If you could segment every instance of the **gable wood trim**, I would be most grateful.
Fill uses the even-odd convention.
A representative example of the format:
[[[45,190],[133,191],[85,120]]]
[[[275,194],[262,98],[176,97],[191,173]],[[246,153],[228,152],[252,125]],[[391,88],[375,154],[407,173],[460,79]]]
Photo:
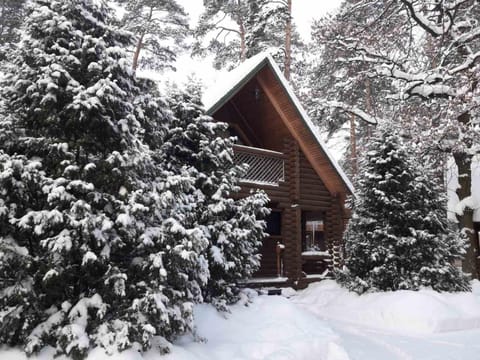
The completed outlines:
[[[246,75],[242,78],[233,86],[221,97],[208,107],[206,113],[211,116],[233,97],[236,93],[258,73],[258,71],[268,63],[268,57],[264,57],[249,70]],[[250,60],[256,60],[252,58],[245,61],[247,62]],[[242,65],[246,65],[245,63]]]
[[[285,114],[281,104],[271,90],[271,89],[266,80],[259,74],[257,79],[264,93],[265,93],[291,134],[292,134],[303,153],[324,183],[331,194],[337,194],[342,192],[329,177],[324,175],[331,173],[330,169],[325,169],[329,164],[322,159],[327,155],[325,154],[319,154],[316,156],[315,152],[310,149],[305,142],[306,139],[310,142],[316,143],[315,139],[312,139],[310,134],[300,134],[298,129],[294,123],[298,121],[298,117],[290,118]],[[295,174],[299,184],[299,175],[297,174],[299,165],[299,159],[296,159]],[[299,185],[295,183],[295,197],[299,196]],[[295,152],[297,157],[299,158],[298,147],[297,147]],[[304,137],[310,137],[307,139]]]

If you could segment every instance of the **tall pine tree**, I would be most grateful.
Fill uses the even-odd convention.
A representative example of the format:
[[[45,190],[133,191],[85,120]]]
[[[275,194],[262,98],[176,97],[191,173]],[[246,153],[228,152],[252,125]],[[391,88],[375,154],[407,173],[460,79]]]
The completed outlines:
[[[276,58],[285,58],[285,39],[286,25],[290,17],[286,0],[277,1],[271,0],[219,0],[205,1],[205,11],[201,16],[195,34],[198,40],[194,48],[194,54],[203,54],[209,52],[214,54],[214,67],[218,69],[223,68],[232,68],[247,59],[267,49],[271,50],[275,49]],[[293,33],[293,40],[298,46],[301,42],[297,33]],[[206,38],[207,44],[203,43]]]
[[[136,38],[132,65],[134,70],[141,66],[158,70],[168,67],[172,67],[176,59],[177,54],[180,50],[185,48],[184,40],[188,33],[189,29],[187,16],[182,6],[180,6],[176,0],[159,1],[155,0],[119,0],[120,3],[125,4],[125,14],[122,20],[123,27],[135,34]]]
[[[377,134],[372,138],[362,159],[356,185],[357,198],[355,198],[352,218],[345,233],[346,265],[344,270],[338,273],[340,282],[346,287],[359,293],[367,291],[383,291],[405,289],[417,290],[424,286],[429,286],[438,291],[464,291],[469,289],[467,277],[461,270],[454,265],[455,260],[459,260],[465,252],[465,238],[457,231],[452,231],[446,219],[446,202],[440,185],[429,169],[417,162],[403,142],[393,126],[380,127]]]

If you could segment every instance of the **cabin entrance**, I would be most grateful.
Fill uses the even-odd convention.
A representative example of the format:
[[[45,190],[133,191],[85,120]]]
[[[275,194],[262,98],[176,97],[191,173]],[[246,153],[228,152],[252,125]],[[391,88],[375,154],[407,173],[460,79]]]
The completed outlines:
[[[264,231],[270,235],[263,239],[260,251],[261,257],[261,264],[260,268],[255,275],[255,277],[276,277],[280,275],[279,272],[278,265],[277,252],[277,244],[282,243],[282,212],[278,209],[273,209],[265,220],[266,222],[266,231]]]

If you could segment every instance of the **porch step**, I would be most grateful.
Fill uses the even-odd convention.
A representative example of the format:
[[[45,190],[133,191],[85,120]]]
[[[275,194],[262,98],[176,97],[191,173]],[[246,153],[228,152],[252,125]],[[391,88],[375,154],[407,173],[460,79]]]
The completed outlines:
[[[241,283],[243,286],[252,288],[271,287],[285,287],[291,285],[288,278],[286,277],[259,277],[255,278],[252,278]]]
[[[324,273],[318,274],[307,274],[303,277],[298,280],[296,284],[296,289],[302,289],[306,288],[309,284],[327,279],[333,279],[333,275],[328,269],[323,272]]]

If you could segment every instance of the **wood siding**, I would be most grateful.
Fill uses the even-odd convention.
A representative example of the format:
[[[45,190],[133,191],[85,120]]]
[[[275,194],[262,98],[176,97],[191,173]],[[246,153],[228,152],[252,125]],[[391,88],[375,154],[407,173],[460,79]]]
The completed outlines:
[[[310,163],[301,151],[299,156],[300,166],[300,173],[299,177],[300,187],[300,205],[302,209],[323,210],[328,210],[331,203],[331,195],[323,182],[315,171]]]
[[[269,67],[264,67],[257,75],[258,82],[269,99],[291,134],[298,142],[300,147],[314,168],[317,174],[321,174],[325,184],[330,193],[342,196],[345,200],[347,189],[340,175],[330,161],[324,150],[320,147],[316,138],[305,124],[298,110],[290,99],[287,93],[272,71]]]

